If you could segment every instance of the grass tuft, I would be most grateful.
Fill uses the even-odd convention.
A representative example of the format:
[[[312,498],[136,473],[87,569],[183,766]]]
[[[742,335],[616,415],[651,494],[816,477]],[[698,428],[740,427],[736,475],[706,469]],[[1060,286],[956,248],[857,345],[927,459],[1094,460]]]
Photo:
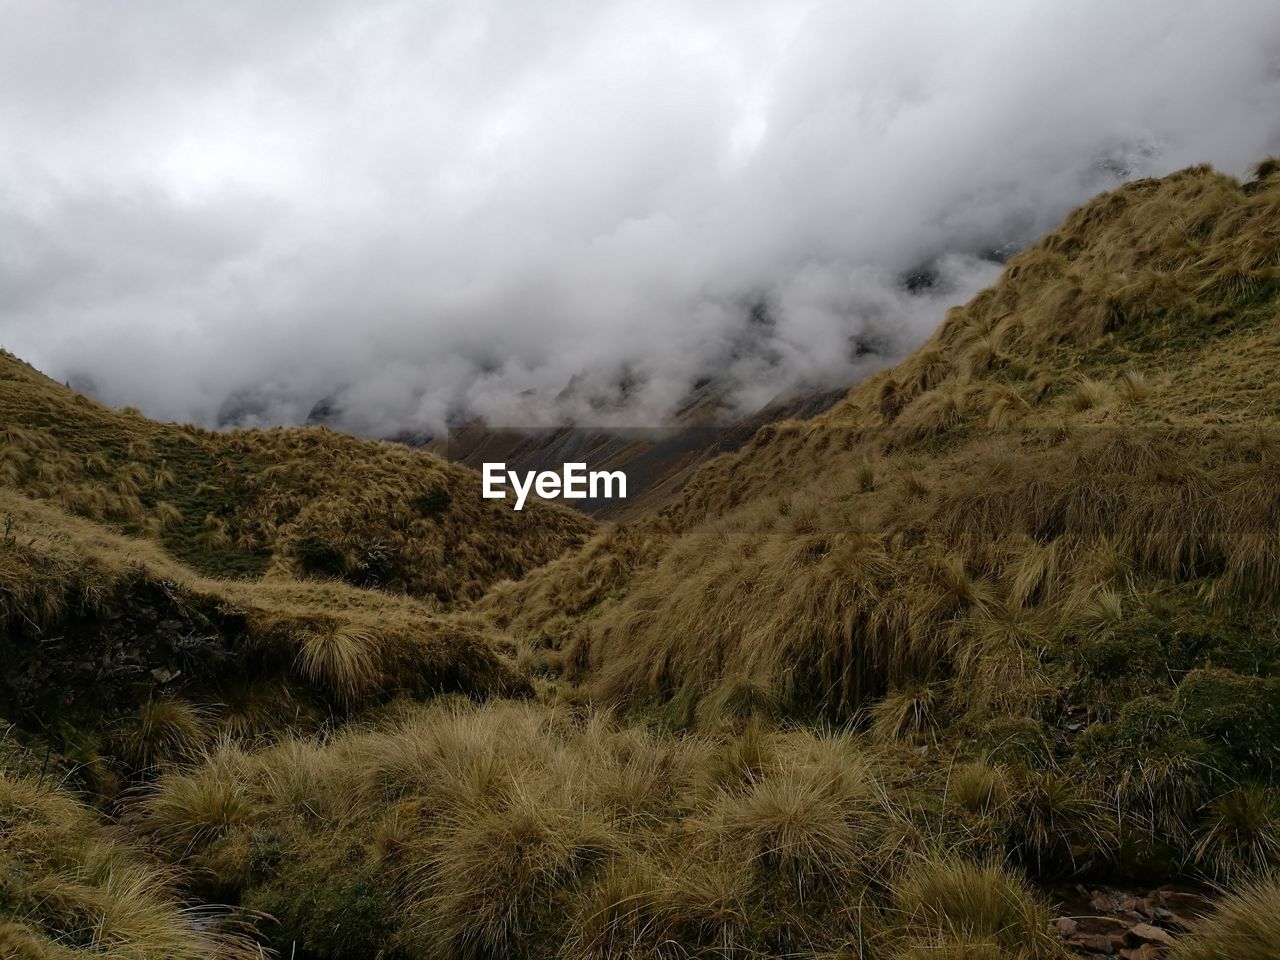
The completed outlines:
[[[925,955],[932,946],[943,950],[942,956],[967,956],[966,949],[977,949],[977,956],[990,955],[992,950],[1007,951],[995,955],[1024,957],[1028,960],[1058,960],[1066,955],[1050,929],[1048,910],[1019,879],[996,866],[977,865],[960,859],[927,860],[910,869],[895,890],[895,903],[908,938],[907,948],[917,955]]]
[[[1215,913],[1198,925],[1190,935],[1180,938],[1172,951],[1171,960],[1273,960],[1280,937],[1280,884],[1274,878],[1257,881],[1227,895],[1218,905]]]
[[[125,724],[115,738],[116,748],[134,770],[145,770],[190,761],[196,758],[210,742],[213,732],[208,712],[186,702],[167,696],[151,700],[142,706],[136,718]]]
[[[1232,883],[1252,877],[1262,876],[1280,868],[1280,804],[1274,791],[1257,784],[1246,784],[1223,794],[1212,803],[1208,820],[1192,851],[1192,855],[1198,867],[1212,879]]]

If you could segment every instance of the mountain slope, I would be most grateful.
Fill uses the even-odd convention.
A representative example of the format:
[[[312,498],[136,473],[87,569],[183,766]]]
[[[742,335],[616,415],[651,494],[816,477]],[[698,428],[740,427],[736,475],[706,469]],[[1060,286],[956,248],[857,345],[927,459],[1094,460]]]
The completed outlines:
[[[175,893],[240,907],[194,955],[236,957],[235,927],[297,957],[835,957],[1063,960],[1067,950],[1197,960],[1269,955],[1276,940],[1280,833],[1280,164],[1245,185],[1203,167],[1126,186],[1077,210],[901,364],[857,386],[821,416],[766,425],[740,450],[705,463],[661,513],[592,530],[556,507],[489,525],[471,473],[436,459],[318,431],[206,434],[102,410],[6,360],[5,488],[0,491],[0,638],[21,763],[0,780],[0,851],[49,886],[102,878],[84,809],[42,783],[46,765],[101,806],[153,882],[134,897],[162,920],[148,932],[127,926],[129,898],[34,899],[0,880],[0,947],[63,957],[69,931],[92,947],[159,957],[175,916]],[[367,541],[411,533],[469,562],[446,572],[403,547],[389,589],[377,589]],[[81,830],[53,865],[39,859],[55,807]],[[1215,918],[1185,933],[1216,890],[1232,889]],[[245,563],[271,569],[261,580],[221,579]],[[430,516],[406,522],[402,505],[415,496]],[[186,505],[168,527],[162,500]],[[89,902],[104,920],[79,922]]]
[[[148,705],[178,696],[210,704],[204,719],[224,730],[255,736],[314,725],[326,715],[339,717],[403,694],[420,697],[455,690],[477,697],[528,693],[529,685],[500,654],[505,642],[483,623],[464,614],[443,614],[410,597],[327,582],[280,579],[264,582],[215,580],[202,576],[169,557],[156,544],[125,537],[14,492],[0,489],[0,651],[7,666],[0,683],[4,715],[31,730],[41,730],[68,746],[77,739],[72,727],[97,738],[131,713],[147,714]],[[102,772],[97,752],[109,756],[117,747],[101,742],[85,755],[88,781]]]
[[[1133,183],[1086,205],[1037,245],[1012,259],[998,284],[950,314],[935,336],[902,364],[861,384],[824,415],[762,429],[747,448],[704,466],[663,516],[610,532],[516,583],[496,586],[479,606],[573,691],[688,729],[754,713],[854,722],[876,739],[1043,770],[1046,803],[1117,810],[1120,834],[1055,838],[1034,867],[1045,874],[1103,862],[1150,875],[1182,869],[1228,879],[1277,865],[1275,785],[1280,766],[1280,371],[1280,176],[1243,183],[1199,167],[1159,181]]]
[[[1164,180],[1133,183],[1084,207],[1035,247],[1013,258],[999,283],[950,315],[934,337],[901,365],[862,384],[825,415],[763,428],[746,449],[707,464],[663,517],[608,536],[616,544],[647,535],[666,544],[576,624],[562,654],[609,694],[663,697],[688,684],[704,692],[735,673],[778,687],[777,694],[847,713],[895,684],[928,681],[957,659],[981,662],[979,634],[1061,632],[1092,610],[1102,591],[1136,605],[1150,591],[1188,587],[1222,599],[1267,597],[1278,586],[1275,541],[1280,501],[1274,477],[1280,343],[1276,312],[1280,288],[1280,181],[1246,184],[1199,167]],[[571,601],[543,583],[602,562],[591,546],[486,599],[499,620],[533,637]],[[623,549],[608,558],[620,570],[633,564]]]
[[[150,421],[134,413],[110,410],[49,380],[0,350],[0,482],[87,518],[111,523],[126,534],[151,536],[173,555],[211,576],[254,577],[267,573],[337,577],[356,584],[403,590],[447,604],[476,598],[494,580],[522,575],[580,541],[592,525],[574,511],[534,504],[517,516],[506,504],[481,499],[479,475],[430,454],[396,444],[365,441],[322,428],[214,432]]]
[[[627,476],[628,494],[625,499],[580,500],[573,506],[598,519],[629,520],[649,514],[675,498],[697,468],[715,456],[740,449],[763,425],[783,419],[814,415],[844,396],[842,391],[832,390],[781,397],[757,412],[732,419],[725,418],[727,384],[713,380],[697,389],[667,425],[659,429],[586,429],[575,427],[533,431],[491,430],[481,421],[468,422],[452,432],[439,451],[450,459],[480,470],[485,462],[503,462],[514,471],[557,469],[565,462],[588,462],[593,469],[622,470]]]

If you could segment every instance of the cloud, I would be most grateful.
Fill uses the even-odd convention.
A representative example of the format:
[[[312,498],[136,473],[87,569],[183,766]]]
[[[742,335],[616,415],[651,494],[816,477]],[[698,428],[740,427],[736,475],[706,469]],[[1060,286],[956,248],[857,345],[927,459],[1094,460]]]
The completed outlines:
[[[48,372],[160,417],[203,422],[300,422],[323,400],[346,427],[375,434],[438,429],[452,415],[481,413],[500,424],[561,417],[652,424],[677,407],[694,385],[714,377],[746,408],[791,388],[849,382],[909,350],[957,303],[994,278],[990,252],[1030,242],[1079,202],[1123,179],[1208,162],[1235,173],[1280,147],[1280,8],[1267,0],[1137,0],[1131,3],[907,2],[828,0],[552,1],[192,3],[0,0],[0,342]],[[938,282],[911,295],[901,277],[928,268]]]

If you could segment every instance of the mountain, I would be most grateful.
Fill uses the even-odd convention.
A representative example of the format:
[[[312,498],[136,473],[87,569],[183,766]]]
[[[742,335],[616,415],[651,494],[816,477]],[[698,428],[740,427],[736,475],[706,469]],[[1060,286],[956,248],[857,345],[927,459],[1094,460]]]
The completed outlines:
[[[842,395],[708,446],[563,435],[532,444],[474,429],[466,455],[532,461],[586,443],[657,478],[647,508],[605,524],[547,503],[519,512],[480,498],[476,472],[430,453],[314,429],[209,433],[100,408],[6,355],[0,361],[0,636],[9,734],[0,744],[0,956],[249,957],[263,944],[295,957],[840,957],[1056,960],[1077,953],[1188,960],[1270,956],[1280,929],[1280,504],[1280,163],[1266,162],[1247,183],[1201,167],[1102,194],[1007,264],[997,284],[959,307],[914,354]]]
[[[893,688],[943,681],[958,658],[979,667],[984,634],[1043,636],[1066,632],[1063,642],[1079,641],[1077,618],[1092,616],[1101,597],[1125,620],[1152,594],[1177,594],[1248,606],[1270,595],[1276,510],[1271,440],[1278,395],[1268,372],[1276,363],[1276,189],[1273,178],[1248,185],[1199,167],[1160,181],[1139,181],[1097,199],[1032,248],[1011,259],[999,283],[949,315],[935,335],[901,365],[871,378],[821,416],[763,427],[746,448],[705,465],[661,516],[600,536],[614,542],[615,598],[576,620],[559,653],[610,698],[663,700],[684,688],[695,700],[725,682],[763,683],[802,712],[815,707],[844,718]],[[503,623],[532,638],[581,600],[564,592],[601,558],[598,541],[482,601]],[[656,540],[637,561],[628,546]]]
[[[626,474],[629,492],[625,499],[590,499],[566,503],[596,518],[627,521],[657,509],[676,496],[701,465],[716,456],[735,451],[748,442],[761,426],[778,420],[815,415],[845,395],[843,390],[819,390],[780,398],[749,416],[725,417],[728,384],[713,380],[694,391],[665,426],[654,428],[587,428],[576,426],[534,430],[493,429],[480,420],[468,421],[450,433],[446,441],[435,448],[444,457],[478,470],[487,462],[503,462],[509,470],[521,472],[559,469],[565,462],[587,462],[592,469],[620,470]]]
[[[521,575],[581,541],[593,525],[576,513],[534,504],[520,517],[504,505],[480,498],[479,476],[431,454],[396,444],[362,440],[321,427],[213,432],[186,425],[154,423],[133,412],[110,410],[46,378],[9,354],[0,353],[1,479],[12,488],[128,534],[148,538],[204,574],[230,578],[269,576],[335,577],[358,585],[383,587],[449,603],[478,597],[494,580]]]

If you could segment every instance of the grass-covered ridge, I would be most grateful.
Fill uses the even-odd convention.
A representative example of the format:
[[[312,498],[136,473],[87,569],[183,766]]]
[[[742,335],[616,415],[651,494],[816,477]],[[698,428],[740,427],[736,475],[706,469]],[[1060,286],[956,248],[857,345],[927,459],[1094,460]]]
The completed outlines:
[[[533,645],[552,646],[546,659],[613,700],[668,700],[681,691],[697,701],[723,684],[762,684],[785,703],[847,717],[890,690],[963,676],[967,701],[1034,696],[1052,652],[1069,660],[1134,618],[1150,623],[1188,593],[1207,611],[1248,610],[1257,636],[1240,655],[1264,674],[1275,657],[1266,603],[1280,585],[1280,487],[1275,483],[1280,397],[1274,374],[1280,367],[1280,180],[1244,184],[1201,167],[1160,180],[1131,183],[1072,214],[1060,229],[1011,261],[999,283],[950,315],[934,337],[898,367],[872,378],[819,418],[765,427],[746,450],[709,463],[661,518],[616,532],[486,598],[484,607]],[[1193,654],[1178,669],[1218,665]],[[1025,682],[1008,684],[1010,668]]]
[[[1280,180],[1272,163],[1246,184],[1201,167],[1102,195],[1009,264],[999,283],[950,313],[930,342],[817,418],[767,426],[740,452],[711,461],[661,514],[596,530],[558,509],[488,512],[473,475],[424,455],[314,429],[212,434],[104,410],[2,357],[0,459],[0,647],[8,665],[1,702],[15,726],[0,753],[0,852],[50,888],[102,885],[102,862],[127,863],[151,927],[132,926],[100,889],[73,904],[0,884],[0,955],[237,956],[243,933],[297,958],[659,957],[1046,960],[1066,957],[1054,894],[1064,886],[1190,884],[1220,900],[1219,912],[1190,931],[1150,906],[1106,941],[1111,954],[1203,960],[1273,956],[1280,853],[1280,221]],[[207,938],[165,947],[187,900],[235,905],[232,924],[187,926]],[[48,833],[52,819],[75,827],[71,841]]]
[[[402,595],[313,580],[223,581],[203,577],[171,558],[155,543],[117,534],[11,491],[0,490],[0,515],[6,524],[0,542],[0,619],[7,670],[0,687],[12,718],[47,723],[61,717],[116,716],[151,698],[177,692],[218,700],[228,722],[252,729],[252,717],[237,718],[237,710],[276,706],[293,691],[323,712],[357,710],[401,692],[424,695],[443,690],[461,690],[478,696],[520,694],[529,686],[500,655],[501,640],[485,622],[467,614],[438,612],[433,605]],[[255,683],[265,685],[259,697],[239,702]]]
[[[160,543],[170,554],[210,576],[245,579],[270,574],[343,579],[353,584],[402,591],[448,604],[475,599],[493,580],[521,575],[580,542],[592,525],[573,511],[537,504],[517,516],[504,504],[481,499],[479,474],[403,445],[362,440],[321,427],[217,432],[147,420],[133,412],[111,410],[46,378],[11,355],[0,351],[0,483],[63,507],[67,511]]]
[[[1112,811],[1111,828],[1083,841],[1061,841],[1035,872],[1091,870],[1195,875],[1229,881],[1280,867],[1277,796],[1280,671],[1280,256],[1280,182],[1273,175],[1244,184],[1202,167],[1158,181],[1135,182],[1084,207],[1036,246],[1012,258],[1000,282],[948,316],[935,336],[902,364],[869,380],[821,417],[764,428],[747,449],[708,464],[661,517],[602,534],[582,550],[491,592],[480,605],[569,691],[690,730],[745,708],[809,723],[815,716],[859,725],[880,742],[908,742],[966,762],[1016,761],[1046,771],[1045,815],[1053,823],[1082,806]]]

